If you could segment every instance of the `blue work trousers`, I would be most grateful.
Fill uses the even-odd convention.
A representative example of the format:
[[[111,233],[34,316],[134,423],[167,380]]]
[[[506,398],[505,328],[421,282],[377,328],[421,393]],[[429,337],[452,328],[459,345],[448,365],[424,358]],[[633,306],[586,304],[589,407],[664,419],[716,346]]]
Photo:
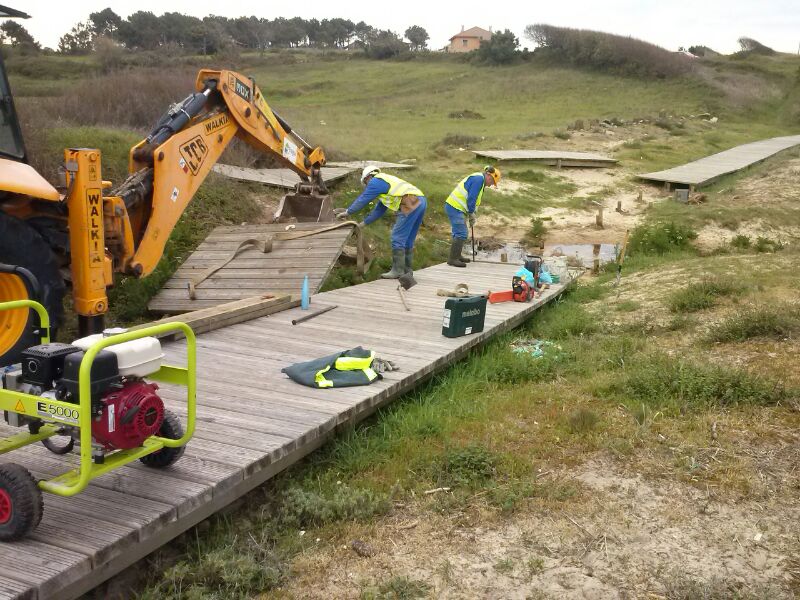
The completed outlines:
[[[427,199],[423,196],[419,197],[420,202],[416,208],[411,212],[407,214],[398,211],[391,235],[392,250],[402,249],[409,250],[413,248],[416,237],[424,216],[427,206]]]
[[[465,213],[455,208],[449,204],[445,204],[445,210],[451,224],[452,238],[464,240],[468,239],[467,216]]]

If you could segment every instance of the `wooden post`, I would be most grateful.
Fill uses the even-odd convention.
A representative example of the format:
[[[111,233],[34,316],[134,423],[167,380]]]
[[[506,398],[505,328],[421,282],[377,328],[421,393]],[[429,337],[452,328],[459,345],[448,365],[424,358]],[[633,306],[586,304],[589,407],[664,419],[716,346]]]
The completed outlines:
[[[598,274],[600,270],[600,256],[601,244],[593,244],[593,273]]]
[[[598,207],[598,211],[596,217],[596,226],[601,229],[605,228],[604,227],[603,222],[603,212],[604,208],[602,205]]]
[[[621,214],[623,213],[622,206],[622,201],[620,200],[619,199],[617,203],[616,212],[617,212]]]
[[[507,263],[508,261],[508,254],[504,252],[500,254],[500,261],[503,263]]]
[[[643,203],[643,191],[641,190],[639,190],[638,194],[637,203]]]

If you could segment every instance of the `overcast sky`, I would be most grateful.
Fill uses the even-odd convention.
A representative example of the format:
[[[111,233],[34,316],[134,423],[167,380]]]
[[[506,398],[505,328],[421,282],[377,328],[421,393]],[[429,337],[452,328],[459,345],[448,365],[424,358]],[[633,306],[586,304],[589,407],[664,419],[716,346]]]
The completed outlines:
[[[751,37],[779,51],[796,53],[800,44],[800,0],[621,0],[556,2],[495,0],[447,2],[404,0],[393,2],[340,2],[309,0],[302,2],[260,2],[233,0],[138,0],[131,2],[100,0],[83,0],[76,2],[33,0],[8,0],[8,5],[25,11],[33,17],[23,24],[42,45],[56,48],[60,37],[76,22],[88,18],[88,14],[109,6],[123,17],[138,10],[148,10],[158,14],[168,11],[180,12],[201,17],[212,13],[232,17],[254,15],[258,17],[348,18],[356,22],[362,20],[373,26],[402,33],[408,26],[416,24],[424,27],[430,35],[430,48],[440,48],[462,27],[481,26],[495,30],[509,28],[518,35],[523,46],[533,46],[522,37],[526,24],[541,23],[598,30],[636,37],[674,50],[681,46],[703,44],[727,54],[738,49],[736,41],[741,36]]]

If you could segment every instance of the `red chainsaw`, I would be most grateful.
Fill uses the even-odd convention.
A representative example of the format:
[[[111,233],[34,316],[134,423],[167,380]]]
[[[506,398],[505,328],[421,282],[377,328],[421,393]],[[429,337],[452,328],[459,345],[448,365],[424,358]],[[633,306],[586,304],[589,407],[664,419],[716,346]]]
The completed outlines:
[[[519,275],[514,275],[512,279],[512,289],[506,291],[490,293],[488,299],[491,304],[510,301],[521,302],[528,302],[535,297],[535,293],[539,288],[539,267],[542,261],[542,256],[529,255],[524,264],[524,268],[531,274],[523,276]],[[531,283],[527,279],[532,279]]]

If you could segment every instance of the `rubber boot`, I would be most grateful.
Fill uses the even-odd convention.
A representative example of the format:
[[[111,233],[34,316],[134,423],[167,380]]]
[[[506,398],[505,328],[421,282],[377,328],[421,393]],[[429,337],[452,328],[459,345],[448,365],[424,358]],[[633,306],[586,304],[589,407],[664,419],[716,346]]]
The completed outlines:
[[[454,238],[451,243],[449,260],[447,264],[451,266],[463,268],[466,267],[466,263],[461,260],[461,254],[464,243],[463,239]]]
[[[392,249],[392,269],[388,272],[381,275],[381,278],[388,279],[397,279],[405,273],[405,259],[406,253],[405,249]]]
[[[405,273],[413,274],[413,249],[405,249]]]

